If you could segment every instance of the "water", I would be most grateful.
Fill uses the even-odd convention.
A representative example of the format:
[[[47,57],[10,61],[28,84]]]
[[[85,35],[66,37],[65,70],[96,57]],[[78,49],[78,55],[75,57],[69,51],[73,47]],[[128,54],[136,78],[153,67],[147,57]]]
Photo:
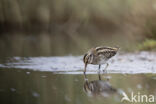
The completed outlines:
[[[0,102],[3,104],[96,104],[122,104],[120,103],[127,104],[131,104],[132,102],[125,101],[121,102],[124,92],[130,98],[132,91],[137,97],[140,95],[152,95],[156,96],[156,64],[155,66],[156,58],[155,60],[156,53],[152,52],[139,52],[137,53],[127,53],[119,54],[111,59],[109,62],[109,66],[107,70],[107,74],[101,71],[100,80],[97,72],[98,66],[94,65],[89,65],[87,68],[87,77],[85,78],[82,71],[83,71],[84,65],[82,61],[82,56],[74,56],[52,57],[8,57],[0,61]],[[105,66],[104,64],[101,69],[102,70]],[[143,104],[140,101],[139,104]],[[154,103],[149,104],[155,104]]]
[[[61,57],[11,57],[6,59],[6,60],[7,61],[2,64],[0,64],[0,67],[5,68],[30,69],[30,70],[39,71],[47,71],[55,73],[66,74],[82,74],[84,68],[83,57],[84,56],[63,56]],[[156,53],[152,52],[140,52],[136,53],[129,53],[119,54],[114,57],[110,60],[107,62],[110,64],[106,71],[109,73],[125,73],[129,74],[146,73],[156,73],[156,63],[155,65],[156,59]],[[87,69],[87,73],[97,74],[98,65],[88,65]],[[106,65],[102,65],[101,70],[105,68]]]
[[[121,102],[122,95],[118,93],[114,93],[112,94],[108,92],[111,95],[105,96],[101,96],[97,94],[96,96],[89,96],[84,90],[84,76],[80,74],[76,75],[72,74],[54,74],[51,72],[45,72],[28,70],[14,69],[1,69],[0,72],[0,84],[1,82],[0,91],[0,95],[1,103],[4,104],[9,104],[7,103],[16,104],[51,104],[85,104],[94,104],[92,103],[101,104],[120,104]],[[131,91],[133,91],[137,94],[139,92],[143,94],[151,94],[155,95],[156,89],[155,79],[152,79],[156,76],[153,74],[108,74],[106,75],[101,75],[102,82],[103,81],[107,81],[109,77],[109,79],[108,83],[115,89],[124,91],[126,94],[130,95]],[[90,74],[92,75],[87,75],[88,81],[97,81],[98,79],[98,75],[94,74]],[[125,103],[129,103],[126,100]]]

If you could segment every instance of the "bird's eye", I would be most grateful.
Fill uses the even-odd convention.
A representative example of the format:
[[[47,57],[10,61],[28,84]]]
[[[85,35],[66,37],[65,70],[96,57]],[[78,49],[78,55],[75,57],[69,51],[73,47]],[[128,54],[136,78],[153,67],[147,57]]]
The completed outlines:
[[[93,58],[93,54],[92,54],[89,56],[91,60]]]

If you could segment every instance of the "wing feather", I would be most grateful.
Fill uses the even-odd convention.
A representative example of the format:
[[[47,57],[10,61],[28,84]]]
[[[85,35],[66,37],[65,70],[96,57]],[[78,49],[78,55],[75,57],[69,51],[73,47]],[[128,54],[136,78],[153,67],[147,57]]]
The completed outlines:
[[[105,51],[107,50],[102,51],[98,52],[98,55],[101,56],[101,55],[108,59],[112,57],[116,54],[116,51],[110,50]]]

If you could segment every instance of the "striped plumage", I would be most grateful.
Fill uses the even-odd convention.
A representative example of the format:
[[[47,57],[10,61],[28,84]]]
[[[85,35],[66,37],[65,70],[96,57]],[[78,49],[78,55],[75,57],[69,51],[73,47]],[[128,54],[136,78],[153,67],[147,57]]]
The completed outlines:
[[[100,68],[100,67],[102,64],[106,64],[107,60],[108,60],[115,55],[116,55],[117,52],[119,48],[117,47],[109,47],[99,46],[101,47],[96,47],[89,50],[84,56],[83,60],[85,64],[84,74],[86,71],[87,64],[90,64],[99,65],[99,70]],[[107,65],[108,67],[108,64]]]

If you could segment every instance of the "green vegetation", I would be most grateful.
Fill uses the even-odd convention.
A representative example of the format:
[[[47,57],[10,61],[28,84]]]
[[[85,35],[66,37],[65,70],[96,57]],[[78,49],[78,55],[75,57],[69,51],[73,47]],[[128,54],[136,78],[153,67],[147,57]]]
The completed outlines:
[[[139,50],[147,50],[145,51],[150,50],[156,50],[156,40],[150,39],[146,39],[146,40],[142,42],[142,43],[138,45]]]
[[[7,0],[1,0],[0,3],[0,50],[1,50],[0,54],[23,56],[31,56],[45,55],[49,56],[54,55],[66,55],[70,54],[77,55],[83,54],[87,50],[92,47],[101,45],[110,46],[120,46],[122,50],[126,51],[143,50],[154,50],[151,48],[155,47],[155,42],[146,41],[147,39],[156,40],[156,23],[155,19],[156,15],[156,2],[152,0],[142,0],[142,2],[135,0],[116,0],[118,1],[110,0],[84,0],[75,0],[77,1],[69,0]],[[138,46],[137,47],[138,42],[143,42]]]

